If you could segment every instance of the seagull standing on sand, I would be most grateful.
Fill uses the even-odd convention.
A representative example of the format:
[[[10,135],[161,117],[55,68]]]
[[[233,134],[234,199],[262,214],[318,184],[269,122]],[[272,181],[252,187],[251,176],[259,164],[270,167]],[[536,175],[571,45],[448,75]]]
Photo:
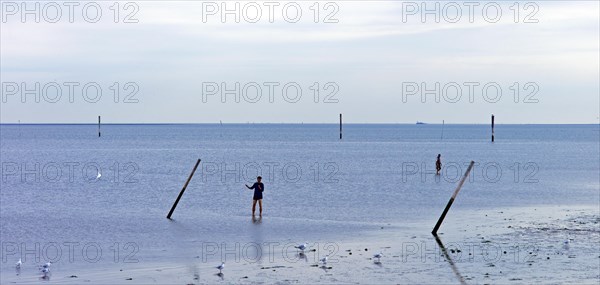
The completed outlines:
[[[380,262],[380,258],[384,256],[383,255],[381,252],[376,254],[372,257],[377,258],[377,262]]]
[[[306,243],[302,244],[301,244],[293,247],[301,251],[303,251],[307,249],[307,244]]]
[[[225,265],[224,261],[223,263],[222,261],[221,265],[220,265],[215,268],[219,269],[219,274],[221,274],[223,269],[224,269]]]
[[[18,262],[16,264],[16,268],[19,269],[21,268],[22,262],[21,258],[19,258]]]
[[[47,278],[50,271],[51,262],[49,262],[45,264],[40,266],[40,270],[43,274],[43,277],[46,278]]]
[[[96,176],[96,181],[100,179],[101,177],[102,176],[100,172],[98,170],[97,178]]]
[[[49,267],[50,267],[52,263],[51,262],[47,262],[46,264],[39,266],[39,268],[43,273],[46,268],[47,270],[46,274],[48,271],[49,273]]]
[[[324,257],[319,260],[319,261],[325,265],[326,263],[327,265],[328,255]]]
[[[570,240],[567,238],[563,243],[563,249],[568,250],[570,249]]]
[[[50,269],[46,267],[47,268],[43,268],[41,271],[44,275],[44,277],[47,277],[50,272]]]

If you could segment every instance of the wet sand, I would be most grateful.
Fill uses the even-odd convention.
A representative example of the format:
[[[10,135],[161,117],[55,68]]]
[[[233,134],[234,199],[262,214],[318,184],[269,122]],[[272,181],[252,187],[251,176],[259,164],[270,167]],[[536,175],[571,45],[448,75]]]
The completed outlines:
[[[159,250],[157,261],[164,258],[165,262],[145,262],[94,266],[89,264],[83,266],[65,265],[56,266],[48,280],[43,280],[32,264],[24,265],[19,275],[3,271],[1,284],[23,284],[44,282],[50,284],[212,284],[216,283],[257,284],[394,284],[399,283],[440,284],[557,284],[562,283],[597,284],[600,279],[600,214],[596,207],[583,206],[579,207],[536,207],[484,210],[451,210],[440,230],[439,240],[429,233],[435,221],[413,224],[408,222],[402,225],[386,224],[374,225],[370,231],[341,233],[336,240],[309,240],[309,249],[303,254],[289,246],[301,242],[292,240],[284,240],[260,247],[260,255],[255,247],[242,244],[239,250],[225,255],[226,267],[222,274],[215,268],[222,260],[221,247],[209,255],[202,246],[178,250]],[[319,259],[330,253],[327,264],[320,263]],[[372,255],[382,252],[383,256],[379,261]],[[228,244],[230,252],[234,245]]]

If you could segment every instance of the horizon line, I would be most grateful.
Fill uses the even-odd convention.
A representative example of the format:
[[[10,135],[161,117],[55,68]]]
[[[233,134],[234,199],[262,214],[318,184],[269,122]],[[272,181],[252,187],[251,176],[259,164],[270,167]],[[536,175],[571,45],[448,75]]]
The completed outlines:
[[[246,122],[242,123],[240,122],[222,123],[216,122],[218,123],[102,123],[99,125],[337,125],[340,123],[291,123],[281,122],[277,123],[269,122]],[[359,123],[343,123],[343,125],[446,125],[446,123],[424,123],[420,124],[414,123],[400,123],[378,122],[373,123],[367,122],[363,122]],[[596,123],[495,123],[495,125],[600,125],[600,121]],[[98,123],[19,123],[0,123],[0,125],[90,125],[97,126]],[[491,123],[447,123],[447,125],[491,125]]]

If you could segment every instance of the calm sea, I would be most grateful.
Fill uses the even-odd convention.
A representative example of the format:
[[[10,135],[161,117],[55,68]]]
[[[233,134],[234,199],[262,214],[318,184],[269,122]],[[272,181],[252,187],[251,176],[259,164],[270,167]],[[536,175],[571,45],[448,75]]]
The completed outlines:
[[[496,142],[490,143],[491,131],[489,125],[445,125],[402,125],[344,125],[344,139],[340,141],[338,125],[232,124],[201,125],[103,125],[100,139],[95,125],[0,125],[2,176],[0,198],[0,237],[3,243],[2,267],[14,265],[12,246],[24,244],[31,250],[37,242],[43,249],[53,241],[64,247],[66,242],[99,244],[106,254],[113,243],[123,250],[125,244],[133,241],[140,251],[136,256],[145,260],[167,256],[174,245],[190,246],[198,241],[301,240],[352,235],[382,224],[399,226],[433,220],[438,217],[471,159],[477,163],[453,206],[452,211],[544,205],[600,205],[600,134],[598,125],[496,125]],[[263,229],[257,234],[249,221],[252,193],[243,186],[252,183],[257,175],[262,175],[265,184]],[[197,160],[202,160],[170,222],[165,217]],[[442,154],[442,175],[435,175],[436,154]]]

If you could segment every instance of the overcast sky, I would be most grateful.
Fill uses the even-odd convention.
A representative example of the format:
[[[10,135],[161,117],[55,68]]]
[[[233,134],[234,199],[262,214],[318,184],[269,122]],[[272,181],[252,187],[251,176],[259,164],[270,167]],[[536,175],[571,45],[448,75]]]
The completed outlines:
[[[249,122],[264,123],[336,123],[341,112],[348,123],[412,123],[419,121],[434,123],[488,123],[491,113],[495,114],[498,123],[598,123],[600,105],[599,84],[599,5],[597,1],[533,2],[499,2],[499,6],[479,2],[474,6],[460,2],[416,2],[366,1],[297,2],[228,2],[225,8],[234,9],[236,3],[240,5],[239,24],[233,14],[226,15],[223,23],[221,2],[165,1],[120,2],[117,8],[114,1],[98,2],[102,14],[96,18],[95,6],[80,2],[71,8],[60,1],[56,7],[40,1],[40,23],[36,23],[34,14],[22,15],[23,8],[35,9],[35,2],[27,2],[26,8],[19,2],[2,1],[2,20],[0,30],[0,58],[2,93],[0,122],[9,123],[94,123],[100,114],[106,123],[219,123]],[[432,14],[421,17],[422,8],[435,9],[439,5],[439,24]],[[102,96],[96,98],[96,88],[102,89]],[[70,8],[73,12],[72,24],[69,17]]]

